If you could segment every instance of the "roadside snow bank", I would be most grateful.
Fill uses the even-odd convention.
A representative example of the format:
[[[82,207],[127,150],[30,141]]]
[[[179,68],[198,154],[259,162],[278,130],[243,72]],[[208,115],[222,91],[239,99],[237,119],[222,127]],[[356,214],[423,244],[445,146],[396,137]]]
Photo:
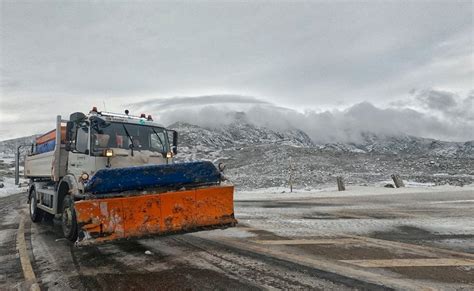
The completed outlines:
[[[4,197],[15,194],[27,191],[27,187],[17,187],[19,186],[15,184],[14,178],[4,178],[4,181],[0,183],[3,183],[4,187],[0,189],[0,197]],[[20,183],[24,182],[23,183],[24,186],[26,181],[27,182],[28,181],[24,179],[20,179]]]
[[[330,188],[315,189],[309,190],[297,189],[290,193],[288,188],[283,188],[277,187],[273,188],[259,189],[248,191],[236,191],[234,198],[235,201],[270,200],[286,200],[307,198],[330,197],[366,196],[385,195],[420,193],[439,192],[450,191],[470,191],[474,193],[474,184],[467,185],[463,187],[447,185],[435,186],[431,186],[431,184],[413,183],[406,183],[406,187],[402,188],[386,188],[382,186],[347,186],[347,191],[337,191],[334,187]]]

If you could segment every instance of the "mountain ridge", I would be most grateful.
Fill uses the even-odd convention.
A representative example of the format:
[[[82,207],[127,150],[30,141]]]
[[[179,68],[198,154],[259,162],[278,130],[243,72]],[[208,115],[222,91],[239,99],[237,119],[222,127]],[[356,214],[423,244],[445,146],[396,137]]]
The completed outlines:
[[[275,130],[249,123],[244,120],[237,120],[214,128],[207,128],[182,122],[173,123],[169,128],[177,130],[179,135],[177,162],[207,160],[215,163],[224,162],[227,166],[225,174],[239,190],[275,187],[287,187],[289,182],[289,173],[292,172],[292,183],[295,188],[309,189],[335,183],[335,176],[343,176],[348,184],[387,183],[392,173],[398,173],[405,179],[420,183],[466,185],[474,182],[474,142],[448,142],[408,136],[383,136],[367,133],[363,135],[363,140],[357,143],[330,143],[320,144],[313,142],[305,132],[297,129]],[[32,142],[35,135],[21,138],[0,142],[0,161],[4,158],[13,157],[18,145]],[[6,168],[12,167],[9,163]]]
[[[242,122],[232,123],[216,128],[203,127],[182,122],[177,122],[168,127],[178,131],[180,138],[185,146],[206,146],[212,149],[216,149],[265,144],[276,144],[307,148],[313,148],[349,152],[361,153],[400,154],[400,153],[452,157],[474,157],[474,141],[458,142],[452,142],[406,135],[392,136],[382,136],[371,133],[363,133],[363,141],[357,142],[316,143],[304,131],[297,129],[293,129],[277,131],[264,127]]]

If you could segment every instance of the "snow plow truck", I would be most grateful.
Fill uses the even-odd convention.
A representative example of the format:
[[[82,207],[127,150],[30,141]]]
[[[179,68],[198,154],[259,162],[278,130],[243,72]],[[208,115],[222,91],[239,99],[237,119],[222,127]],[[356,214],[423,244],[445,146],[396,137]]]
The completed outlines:
[[[25,158],[25,176],[29,178],[28,199],[31,220],[35,223],[56,217],[61,219],[62,230],[65,237],[79,246],[117,240],[231,227],[238,223],[234,217],[233,200],[234,186],[226,181],[221,169],[206,161],[176,163],[172,160],[177,153],[178,133],[154,122],[151,115],[132,116],[127,109],[124,114],[99,112],[95,106],[87,115],[80,112],[72,113],[68,121],[57,116],[55,129],[37,138]]]

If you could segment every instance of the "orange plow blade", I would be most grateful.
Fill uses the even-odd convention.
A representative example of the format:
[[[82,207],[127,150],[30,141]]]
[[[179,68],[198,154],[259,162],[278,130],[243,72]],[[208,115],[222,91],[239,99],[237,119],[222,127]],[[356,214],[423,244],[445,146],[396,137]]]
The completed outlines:
[[[75,201],[75,209],[79,236],[77,244],[83,245],[127,238],[135,238],[153,235],[161,235],[175,233],[181,233],[234,226],[237,222],[234,217],[233,200],[234,186],[216,186],[207,188],[134,196]]]

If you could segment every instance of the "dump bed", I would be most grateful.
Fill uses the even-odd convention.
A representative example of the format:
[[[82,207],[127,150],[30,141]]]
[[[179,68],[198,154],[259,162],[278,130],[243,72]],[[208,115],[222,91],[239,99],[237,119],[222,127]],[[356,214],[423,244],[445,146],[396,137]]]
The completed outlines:
[[[30,178],[50,178],[55,181],[66,174],[67,161],[68,153],[65,149],[66,128],[64,123],[62,125],[60,116],[58,116],[56,129],[48,132],[36,138],[32,152],[25,157],[25,177]]]
[[[32,154],[39,154],[54,151],[56,143],[56,129],[54,129],[45,134],[40,136],[36,138],[35,142],[35,146]],[[61,144],[65,144],[66,140],[66,128],[65,126],[61,126],[61,137],[60,135]]]
[[[51,177],[53,180],[54,172],[53,162],[55,159],[55,151],[51,151],[40,154],[30,155],[25,158],[25,164],[24,169],[25,177],[30,178],[47,178]],[[64,149],[60,149],[60,156],[61,154],[60,163],[60,177],[64,176],[66,173],[67,153]]]

